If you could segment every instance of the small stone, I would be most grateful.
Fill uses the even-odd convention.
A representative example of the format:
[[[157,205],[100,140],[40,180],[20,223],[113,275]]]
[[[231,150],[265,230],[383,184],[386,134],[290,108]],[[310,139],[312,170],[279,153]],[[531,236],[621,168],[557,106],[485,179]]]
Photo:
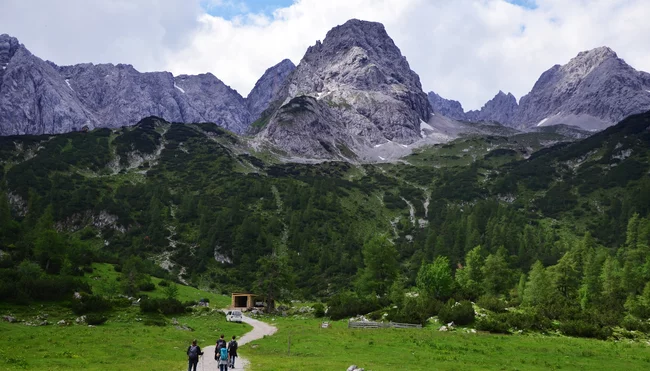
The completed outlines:
[[[5,315],[4,317],[3,315],[3,320],[10,323],[14,323],[18,321],[17,320],[15,317],[7,315]]]

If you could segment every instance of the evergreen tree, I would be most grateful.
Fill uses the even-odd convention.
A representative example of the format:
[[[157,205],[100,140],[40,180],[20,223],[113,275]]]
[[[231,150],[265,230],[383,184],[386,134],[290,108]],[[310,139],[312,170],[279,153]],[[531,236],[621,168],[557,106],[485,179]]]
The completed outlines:
[[[550,279],[542,263],[539,260],[534,263],[528,276],[528,280],[525,286],[523,298],[523,304],[530,306],[542,306],[551,302],[553,294],[553,290]]]
[[[377,235],[369,240],[364,244],[362,249],[364,266],[360,273],[357,284],[361,292],[368,294],[373,292],[381,296],[385,295],[392,284],[398,273],[397,251],[394,245],[388,239],[386,235]]]
[[[500,251],[495,254],[488,255],[482,268],[483,282],[483,286],[487,294],[497,296],[505,293],[508,288],[511,276],[511,271],[509,270],[507,262],[505,258],[505,249],[500,249]]]

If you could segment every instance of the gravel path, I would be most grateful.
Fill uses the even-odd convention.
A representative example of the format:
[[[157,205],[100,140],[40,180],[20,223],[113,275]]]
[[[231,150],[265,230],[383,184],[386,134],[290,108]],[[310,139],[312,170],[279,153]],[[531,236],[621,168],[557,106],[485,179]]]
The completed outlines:
[[[253,329],[238,339],[236,339],[240,348],[247,343],[256,340],[263,338],[266,335],[273,335],[277,330],[277,328],[264,322],[246,316],[242,316],[242,321],[251,325]],[[200,360],[198,365],[197,370],[208,371],[214,371],[219,369],[217,363],[214,359],[215,346],[213,345],[202,348],[204,355]],[[246,358],[239,354],[235,362],[235,366],[234,370],[243,370],[247,369],[250,363]],[[226,341],[229,342],[231,338],[230,336],[226,336]],[[233,368],[229,368],[231,371]]]

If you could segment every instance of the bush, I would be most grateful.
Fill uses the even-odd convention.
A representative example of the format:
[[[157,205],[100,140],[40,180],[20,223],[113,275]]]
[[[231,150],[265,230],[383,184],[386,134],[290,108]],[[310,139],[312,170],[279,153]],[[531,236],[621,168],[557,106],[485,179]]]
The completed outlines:
[[[151,292],[149,291],[154,291],[156,287],[155,286],[152,282],[144,282],[139,285],[139,286],[140,291]]]
[[[591,338],[596,338],[604,340],[611,336],[612,332],[611,328],[607,327],[601,327],[597,325],[580,320],[568,320],[570,321],[565,321],[560,324],[559,328],[562,333],[568,336]]]
[[[157,326],[162,327],[167,325],[167,323],[165,319],[163,318],[145,318],[143,322],[145,326]]]
[[[166,287],[169,286],[169,282],[165,280],[162,280],[157,284],[162,287]]]
[[[86,323],[89,325],[93,325],[95,326],[104,324],[107,320],[107,317],[104,316],[100,314],[95,313],[91,313],[86,315]]]
[[[331,319],[338,320],[362,314],[366,314],[382,307],[375,295],[371,295],[364,297],[352,292],[344,292],[333,296],[328,301],[328,314]]]
[[[403,299],[401,307],[397,309],[391,309],[388,313],[387,319],[394,322],[417,324],[425,325],[429,318],[438,314],[443,304],[439,301],[435,299],[421,296],[417,297],[406,297]]]
[[[318,303],[312,306],[313,310],[314,309],[313,313],[316,318],[321,318],[325,316],[325,312],[324,305],[320,303]]]
[[[500,316],[488,316],[481,318],[477,319],[475,326],[477,330],[483,331],[487,331],[493,333],[508,334],[510,333],[510,329],[507,323],[503,322],[503,318],[500,318]]]
[[[175,299],[145,299],[141,300],[140,307],[140,311],[143,313],[161,313],[166,315],[173,314],[180,314],[185,313],[185,306],[179,301]]]
[[[467,301],[455,302],[453,299],[448,302],[442,307],[438,315],[439,319],[442,323],[446,323],[453,322],[457,325],[464,326],[462,325],[467,325],[473,322],[475,318],[475,313],[471,302]]]
[[[650,332],[650,325],[646,322],[640,320],[632,316],[628,315],[623,320],[621,323],[621,327],[622,327],[629,331],[638,331],[646,333]]]
[[[79,300],[74,300],[71,305],[71,308],[74,313],[78,315],[82,315],[88,313],[109,311],[112,307],[111,301],[100,296],[94,295],[82,294],[82,298]]]
[[[505,312],[506,304],[505,302],[498,298],[493,296],[486,295],[481,297],[480,297],[476,303],[479,307],[497,313],[501,313]]]

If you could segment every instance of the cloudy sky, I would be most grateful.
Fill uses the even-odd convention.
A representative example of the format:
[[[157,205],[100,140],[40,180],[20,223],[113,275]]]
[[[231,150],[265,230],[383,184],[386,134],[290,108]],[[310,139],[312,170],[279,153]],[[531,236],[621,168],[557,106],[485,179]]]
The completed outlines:
[[[132,64],[140,71],[168,70],[175,74],[211,72],[245,96],[267,68],[287,57],[297,64],[308,46],[323,38],[329,29],[352,18],[382,22],[421,79],[424,91],[434,91],[447,98],[459,100],[466,109],[477,109],[500,90],[512,93],[518,98],[527,93],[541,73],[555,64],[563,64],[580,51],[607,44],[636,69],[650,71],[650,45],[647,41],[650,29],[646,14],[650,14],[650,1],[644,0],[254,0],[0,0],[0,32],[17,37],[36,55],[63,65],[83,62]]]

